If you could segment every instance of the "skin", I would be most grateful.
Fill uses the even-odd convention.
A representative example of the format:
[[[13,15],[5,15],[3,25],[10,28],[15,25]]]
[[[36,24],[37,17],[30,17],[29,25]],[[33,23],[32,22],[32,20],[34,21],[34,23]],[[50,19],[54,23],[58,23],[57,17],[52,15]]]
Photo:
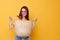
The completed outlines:
[[[22,21],[25,21],[26,20],[25,17],[27,14],[27,12],[23,7],[22,12],[23,17]]]
[[[12,20],[13,20],[11,16],[9,16],[9,28],[12,29],[14,25],[12,22]],[[27,14],[27,12],[23,7],[22,12],[23,17],[22,21],[26,21],[25,17]],[[35,18],[31,21],[33,21],[34,24],[37,20],[37,18]]]

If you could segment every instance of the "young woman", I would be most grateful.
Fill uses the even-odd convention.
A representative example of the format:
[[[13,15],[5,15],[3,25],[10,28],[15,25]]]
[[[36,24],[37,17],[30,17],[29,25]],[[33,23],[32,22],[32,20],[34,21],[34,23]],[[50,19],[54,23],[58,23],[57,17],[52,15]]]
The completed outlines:
[[[33,20],[29,20],[29,11],[27,7],[28,6],[22,6],[19,14],[16,18],[15,16],[14,22],[12,22],[13,20],[11,16],[9,18],[10,22],[9,20],[9,27],[11,30],[14,26],[16,34],[16,35],[14,39],[15,40],[30,40],[29,37],[32,32],[33,28],[34,28],[34,24],[37,20],[35,17]]]

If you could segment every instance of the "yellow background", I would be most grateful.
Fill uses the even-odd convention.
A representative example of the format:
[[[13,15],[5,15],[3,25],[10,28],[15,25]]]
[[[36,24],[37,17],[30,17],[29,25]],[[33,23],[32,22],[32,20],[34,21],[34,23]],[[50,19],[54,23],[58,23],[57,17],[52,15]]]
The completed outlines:
[[[15,35],[14,28],[11,30],[9,30],[9,24],[8,26],[9,22],[9,16],[12,16],[13,18],[17,15],[19,14],[20,8],[24,5],[28,6],[30,13],[29,11],[30,15],[29,14],[30,18],[30,19],[37,18],[38,20],[35,25],[35,27],[32,33],[30,38],[32,39],[30,40],[60,40],[60,1],[58,0],[0,0],[0,40],[13,40]]]

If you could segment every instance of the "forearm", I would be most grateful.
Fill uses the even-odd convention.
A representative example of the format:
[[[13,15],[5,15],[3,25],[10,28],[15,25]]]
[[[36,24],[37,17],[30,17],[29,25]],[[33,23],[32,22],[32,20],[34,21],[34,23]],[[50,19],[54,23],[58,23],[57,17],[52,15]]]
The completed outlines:
[[[13,28],[13,24],[12,21],[9,21],[9,28],[12,29]]]
[[[34,26],[37,20],[35,17],[32,21],[33,23],[33,29],[34,27]]]

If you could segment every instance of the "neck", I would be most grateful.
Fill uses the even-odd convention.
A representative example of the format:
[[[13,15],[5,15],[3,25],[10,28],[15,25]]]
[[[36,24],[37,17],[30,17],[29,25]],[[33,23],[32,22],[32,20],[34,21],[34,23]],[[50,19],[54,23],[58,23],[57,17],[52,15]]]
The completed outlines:
[[[26,18],[24,16],[22,20],[26,20]]]

